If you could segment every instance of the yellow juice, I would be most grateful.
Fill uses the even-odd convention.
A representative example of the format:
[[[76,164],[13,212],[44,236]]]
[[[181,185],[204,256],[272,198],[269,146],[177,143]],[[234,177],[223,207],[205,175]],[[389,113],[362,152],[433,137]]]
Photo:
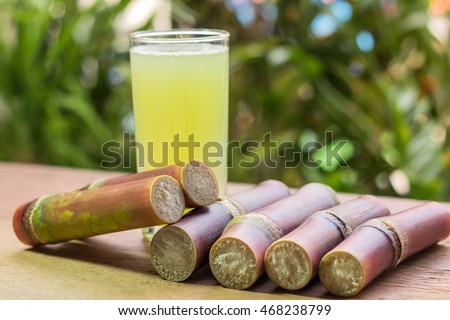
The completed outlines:
[[[172,164],[178,161],[188,161],[194,159],[203,160],[212,167],[218,179],[220,193],[225,195],[227,178],[226,149],[228,137],[228,50],[226,46],[202,43],[186,43],[182,44],[165,44],[137,46],[131,49],[131,63],[133,106],[135,123],[135,141],[144,147],[137,147],[137,159],[138,171]]]

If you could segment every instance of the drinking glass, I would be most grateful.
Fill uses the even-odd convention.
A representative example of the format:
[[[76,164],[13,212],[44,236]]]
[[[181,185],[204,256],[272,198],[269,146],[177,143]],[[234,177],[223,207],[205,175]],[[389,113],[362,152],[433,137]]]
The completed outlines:
[[[137,168],[139,172],[180,162],[194,160],[201,160],[211,167],[217,177],[220,195],[226,193],[227,174],[226,151],[228,140],[228,45],[229,33],[221,30],[203,29],[174,30],[164,31],[143,31],[135,32],[130,35],[130,52],[133,106],[135,129]]]

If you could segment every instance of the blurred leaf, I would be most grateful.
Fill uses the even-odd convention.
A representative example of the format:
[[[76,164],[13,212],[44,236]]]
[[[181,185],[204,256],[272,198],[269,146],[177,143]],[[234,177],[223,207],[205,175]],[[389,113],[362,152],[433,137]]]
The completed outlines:
[[[352,142],[348,140],[338,140],[331,143],[316,151],[313,155],[314,161],[318,164],[320,168],[326,172],[330,172],[335,171],[339,167],[348,167],[348,161],[353,157],[354,151],[354,146]]]

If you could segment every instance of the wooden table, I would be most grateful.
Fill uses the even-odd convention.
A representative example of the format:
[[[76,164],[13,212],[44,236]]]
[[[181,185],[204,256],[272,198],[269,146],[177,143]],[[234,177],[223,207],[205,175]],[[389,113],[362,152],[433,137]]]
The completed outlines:
[[[15,209],[21,203],[47,193],[70,191],[85,185],[94,179],[118,174],[102,171],[94,171],[35,165],[0,163],[0,299],[284,299],[331,298],[317,279],[304,289],[292,292],[278,288],[265,276],[261,279],[249,290],[242,291],[224,288],[214,279],[208,267],[203,268],[190,279],[182,283],[174,283],[161,279],[153,269],[148,254],[148,250],[139,230],[135,230],[73,241],[67,243],[36,248],[30,248],[20,243],[16,238],[12,228],[12,216]],[[450,299],[450,237],[445,241],[407,260],[394,270],[381,276],[354,298],[361,299]],[[383,198],[393,212],[416,205],[419,201],[391,198]],[[230,183],[229,188],[230,193],[249,187],[242,184]],[[341,201],[351,199],[354,195],[340,194]]]

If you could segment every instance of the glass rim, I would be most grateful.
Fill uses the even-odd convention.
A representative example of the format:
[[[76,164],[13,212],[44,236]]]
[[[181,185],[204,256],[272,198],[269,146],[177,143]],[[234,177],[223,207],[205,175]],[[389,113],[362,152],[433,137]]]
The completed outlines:
[[[130,41],[138,41],[142,43],[154,44],[161,43],[190,43],[207,42],[224,41],[228,40],[230,33],[224,30],[216,29],[171,29],[160,31],[150,30],[138,31],[130,33],[129,37]],[[183,38],[182,35],[186,35],[197,36],[195,37]]]

